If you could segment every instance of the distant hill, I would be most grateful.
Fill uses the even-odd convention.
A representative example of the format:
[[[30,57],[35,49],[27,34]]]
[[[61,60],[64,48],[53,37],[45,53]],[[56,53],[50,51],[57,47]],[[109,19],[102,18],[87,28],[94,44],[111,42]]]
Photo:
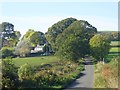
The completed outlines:
[[[120,32],[120,31],[111,31],[105,30],[107,31],[98,31],[98,33],[111,33],[116,32]]]

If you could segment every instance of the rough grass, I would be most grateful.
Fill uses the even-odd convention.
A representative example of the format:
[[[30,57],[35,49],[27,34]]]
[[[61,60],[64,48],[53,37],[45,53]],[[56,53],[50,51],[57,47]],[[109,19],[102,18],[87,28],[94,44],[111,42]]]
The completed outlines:
[[[95,79],[94,87],[97,88],[107,88],[107,83],[105,79],[98,73],[96,74],[94,79]]]
[[[95,78],[94,83],[94,87],[97,88],[118,88],[118,59],[119,58],[115,59],[116,58],[112,59],[110,63],[107,63],[103,65],[103,64],[99,62],[99,63],[94,66],[96,66],[94,76]]]
[[[44,64],[46,64],[59,61],[59,59],[55,56],[41,56],[37,57],[33,57],[19,58],[13,58],[13,63],[14,61],[15,65],[19,67],[20,66],[26,63],[27,63],[32,66],[38,66]]]

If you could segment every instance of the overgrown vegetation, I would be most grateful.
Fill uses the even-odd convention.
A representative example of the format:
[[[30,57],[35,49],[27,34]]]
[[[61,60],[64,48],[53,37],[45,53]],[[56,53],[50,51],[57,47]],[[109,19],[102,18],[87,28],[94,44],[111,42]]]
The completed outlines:
[[[28,64],[23,64],[21,67],[17,68],[16,67],[13,63],[11,59],[6,58],[6,59],[3,60],[3,72],[2,76],[3,74],[3,79],[2,84],[3,88],[14,88],[12,87],[21,88],[29,88],[27,87],[32,88],[56,88],[54,87],[61,89],[59,88],[63,88],[67,85],[73,80],[77,78],[77,77],[84,68],[82,64],[78,64],[74,62],[70,61],[63,61],[63,60],[56,62],[53,63],[40,65],[33,68],[34,67]]]
[[[16,86],[17,87],[18,82],[19,84],[17,77],[17,68],[12,61],[10,57],[7,58],[3,60],[2,61],[2,87],[5,88],[15,87]]]
[[[116,57],[112,59],[111,62],[103,65],[103,63],[100,63],[96,64],[95,73],[94,77],[95,77],[94,83],[94,87],[97,88],[118,88],[118,62],[120,59],[120,57]]]

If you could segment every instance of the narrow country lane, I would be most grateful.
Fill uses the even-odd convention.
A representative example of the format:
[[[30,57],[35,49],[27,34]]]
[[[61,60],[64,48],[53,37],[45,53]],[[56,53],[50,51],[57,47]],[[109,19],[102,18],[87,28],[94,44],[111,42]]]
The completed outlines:
[[[85,66],[85,70],[81,72],[81,76],[77,79],[71,84],[68,86],[66,90],[69,89],[76,88],[80,88],[78,89],[83,88],[91,88],[91,90],[92,90],[93,86],[94,72],[94,66],[92,64],[92,58],[87,58],[85,59],[86,65]]]

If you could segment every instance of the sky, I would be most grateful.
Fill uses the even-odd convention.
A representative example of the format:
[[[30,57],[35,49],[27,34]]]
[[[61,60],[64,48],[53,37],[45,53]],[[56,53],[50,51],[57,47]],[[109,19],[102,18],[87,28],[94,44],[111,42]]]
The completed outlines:
[[[44,33],[47,32],[48,28],[52,26],[55,23],[63,19],[71,17],[75,18],[79,20],[85,20],[89,22],[92,25],[97,28],[98,31],[102,31],[106,30],[111,31],[117,31],[118,29],[118,3],[116,2],[4,2],[0,3],[0,16],[1,18],[0,23],[5,22],[9,22],[13,24],[14,25],[14,29],[19,31],[23,34],[22,35],[29,29],[33,29],[37,31],[40,31]]]

